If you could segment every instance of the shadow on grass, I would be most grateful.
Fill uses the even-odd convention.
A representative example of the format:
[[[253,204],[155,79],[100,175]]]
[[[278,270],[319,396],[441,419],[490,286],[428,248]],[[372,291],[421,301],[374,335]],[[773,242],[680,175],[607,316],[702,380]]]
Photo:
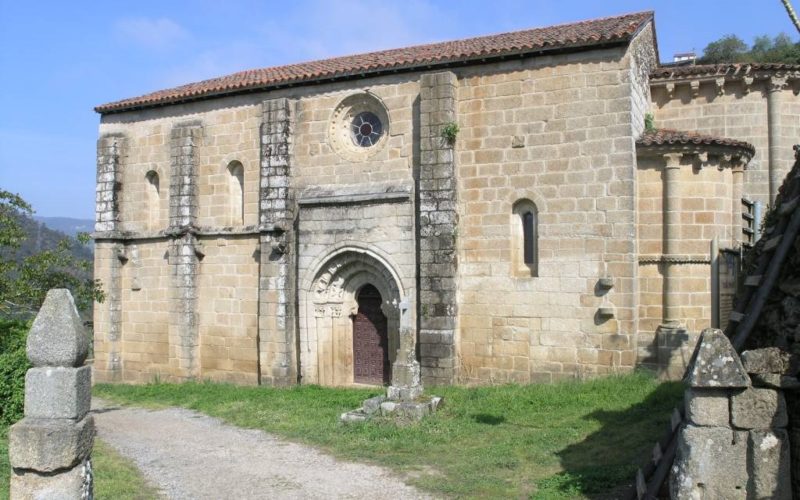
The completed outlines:
[[[472,420],[477,423],[489,425],[498,425],[506,422],[506,417],[501,415],[497,415],[481,413],[471,415]]]
[[[679,403],[684,386],[679,382],[669,382],[658,385],[642,402],[623,410],[617,411],[596,410],[583,418],[600,422],[601,428],[580,442],[566,447],[557,453],[564,471],[537,483],[540,492],[548,491],[556,495],[572,496],[579,495],[597,499],[611,499],[620,498],[634,486],[636,470],[645,464],[650,456],[654,443],[661,439],[667,430],[672,409]]]

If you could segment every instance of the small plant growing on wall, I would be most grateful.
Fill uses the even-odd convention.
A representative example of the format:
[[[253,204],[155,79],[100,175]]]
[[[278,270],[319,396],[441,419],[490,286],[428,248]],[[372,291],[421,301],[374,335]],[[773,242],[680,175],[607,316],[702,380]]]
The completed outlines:
[[[450,146],[454,145],[455,141],[460,129],[457,123],[453,122],[449,122],[443,126],[441,133],[442,138],[446,144]]]
[[[644,118],[645,128],[646,131],[650,132],[655,130],[654,119],[654,115],[651,113],[646,113]]]

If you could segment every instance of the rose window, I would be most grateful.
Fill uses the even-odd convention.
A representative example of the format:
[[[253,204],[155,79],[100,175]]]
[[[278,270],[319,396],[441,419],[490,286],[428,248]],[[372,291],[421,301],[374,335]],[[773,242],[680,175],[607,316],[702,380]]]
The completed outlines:
[[[354,117],[351,123],[351,134],[354,144],[361,147],[370,147],[376,144],[379,140],[383,131],[383,127],[379,118],[372,112],[366,111],[358,114]]]

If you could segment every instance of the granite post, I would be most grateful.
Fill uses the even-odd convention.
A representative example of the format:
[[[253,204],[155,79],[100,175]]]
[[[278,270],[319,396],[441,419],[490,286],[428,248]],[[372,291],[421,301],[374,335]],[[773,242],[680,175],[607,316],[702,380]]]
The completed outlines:
[[[27,355],[33,367],[26,373],[25,390],[24,418],[9,429],[9,456],[12,469],[10,484],[11,499],[93,499],[93,477],[90,457],[95,433],[93,417],[88,414],[91,403],[91,367],[83,365],[88,353],[89,337],[83,326],[70,292],[65,289],[54,289],[49,291],[28,335]]]

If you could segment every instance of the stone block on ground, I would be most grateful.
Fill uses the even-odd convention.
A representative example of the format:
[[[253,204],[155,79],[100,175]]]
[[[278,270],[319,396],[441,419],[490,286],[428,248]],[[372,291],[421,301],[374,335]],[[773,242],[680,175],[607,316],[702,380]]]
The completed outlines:
[[[362,408],[366,414],[371,415],[379,412],[381,404],[386,400],[386,396],[375,396],[377,397],[370,398],[364,401]]]
[[[751,473],[753,490],[750,497],[759,499],[788,500],[792,499],[791,482],[790,444],[788,435],[785,430],[753,430],[749,432],[749,451],[751,455],[748,461],[753,465]]]
[[[22,469],[13,469],[10,480],[10,498],[14,499],[59,500],[87,500],[92,498],[92,492],[93,476],[91,462],[88,458],[71,469],[56,474],[44,473]]]
[[[729,390],[723,389],[687,389],[684,394],[686,420],[693,425],[698,426],[723,427],[730,427],[730,405],[729,400],[730,394]]]
[[[748,474],[747,462],[748,432],[716,427],[698,427],[690,425],[681,430],[675,459],[670,476],[670,490],[671,498],[687,499],[700,498],[729,499],[747,499]]]
[[[91,366],[84,366],[79,368],[49,367],[32,368],[26,373],[24,412],[26,417],[35,418],[64,419],[80,420],[88,413],[91,403]]]
[[[734,427],[742,429],[764,429],[784,427],[788,424],[787,408],[783,395],[779,391],[763,388],[752,388],[733,394],[731,401],[731,421]]]
[[[53,366],[74,367],[82,365],[88,355],[89,337],[83,325],[69,290],[63,289],[52,289],[48,293],[31,327],[27,341],[27,355],[33,366]]]
[[[692,387],[743,388],[750,386],[750,380],[736,352],[728,339],[721,330],[708,328],[703,331],[697,344],[693,357],[687,370],[686,382]]]
[[[9,456],[11,464],[15,468],[36,470],[42,472],[50,472],[58,470],[71,468],[86,459],[91,454],[95,433],[94,419],[90,415],[77,422],[61,419],[40,419],[26,418],[15,424],[9,429]]]

